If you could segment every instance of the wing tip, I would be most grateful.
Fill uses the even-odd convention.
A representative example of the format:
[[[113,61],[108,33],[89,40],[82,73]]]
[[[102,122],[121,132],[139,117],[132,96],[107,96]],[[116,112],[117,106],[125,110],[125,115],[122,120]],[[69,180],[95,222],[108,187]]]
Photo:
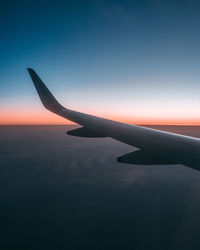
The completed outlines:
[[[34,69],[28,67],[27,69],[29,73],[31,73],[35,72]]]
[[[61,104],[59,103],[58,102],[49,90],[44,83],[40,78],[36,72],[31,68],[27,68],[27,69],[29,73],[33,83],[41,100],[41,101],[45,107],[46,108],[52,112],[54,113],[58,113],[61,109],[62,108],[63,108]]]

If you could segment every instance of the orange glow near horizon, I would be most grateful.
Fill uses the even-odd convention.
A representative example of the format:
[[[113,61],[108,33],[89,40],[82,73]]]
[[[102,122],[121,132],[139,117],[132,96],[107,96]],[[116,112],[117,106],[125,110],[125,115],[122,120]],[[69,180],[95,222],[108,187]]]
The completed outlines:
[[[56,115],[45,110],[32,109],[27,111],[27,109],[14,109],[7,109],[9,108],[1,110],[0,115],[0,125],[67,125],[74,124],[74,123]],[[175,119],[176,118],[171,119],[167,117],[159,119],[158,117],[144,118],[146,117],[137,117],[134,119],[129,117],[125,117],[113,115],[94,114],[92,114],[97,116],[102,117],[113,120],[131,124],[135,124],[156,125],[193,125],[195,126],[200,125],[200,119],[194,119],[196,118],[190,119],[181,118]]]
[[[0,116],[0,125],[47,125],[56,124],[54,125],[65,124],[73,124],[73,123],[63,118],[58,116],[55,114],[48,112],[45,110],[32,109],[28,111],[26,110],[28,109],[20,109],[20,112],[17,108],[16,110],[10,109],[5,109],[2,111],[1,109]]]

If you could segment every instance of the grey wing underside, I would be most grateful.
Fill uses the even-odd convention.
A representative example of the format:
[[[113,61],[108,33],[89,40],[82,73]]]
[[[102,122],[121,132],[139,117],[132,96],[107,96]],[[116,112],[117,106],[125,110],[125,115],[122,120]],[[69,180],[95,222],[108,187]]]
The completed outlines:
[[[74,122],[82,126],[82,127],[68,132],[68,134],[76,136],[96,138],[105,137],[109,137],[138,148],[138,151],[122,156],[117,159],[120,162],[132,164],[151,165],[160,164],[182,164],[192,168],[200,170],[200,139],[162,131],[145,127],[127,124],[106,119],[82,113],[65,108],[57,101],[33,69],[28,68],[28,70],[43,105],[52,112],[58,115]]]

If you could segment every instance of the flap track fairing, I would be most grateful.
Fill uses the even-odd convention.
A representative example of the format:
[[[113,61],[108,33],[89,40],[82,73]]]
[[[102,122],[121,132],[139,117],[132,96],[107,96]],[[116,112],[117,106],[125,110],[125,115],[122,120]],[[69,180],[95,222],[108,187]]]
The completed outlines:
[[[80,137],[95,138],[102,138],[107,137],[95,131],[85,127],[80,127],[82,128],[78,128],[73,130],[67,131],[67,134],[70,135]]]

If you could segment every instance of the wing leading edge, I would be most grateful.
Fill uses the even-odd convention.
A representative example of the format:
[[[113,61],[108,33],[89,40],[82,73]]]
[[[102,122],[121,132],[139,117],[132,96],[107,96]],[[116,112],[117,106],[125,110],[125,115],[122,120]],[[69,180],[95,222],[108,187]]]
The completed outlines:
[[[33,69],[29,68],[27,68],[43,105],[49,110],[60,116],[72,121],[83,126],[89,134],[95,135],[102,135],[96,137],[109,137],[138,148],[145,152],[149,153],[163,160],[163,162],[171,162],[179,164],[182,164],[195,169],[200,170],[200,139],[196,138],[162,131],[145,127],[127,124],[82,113],[65,108],[57,101]]]

